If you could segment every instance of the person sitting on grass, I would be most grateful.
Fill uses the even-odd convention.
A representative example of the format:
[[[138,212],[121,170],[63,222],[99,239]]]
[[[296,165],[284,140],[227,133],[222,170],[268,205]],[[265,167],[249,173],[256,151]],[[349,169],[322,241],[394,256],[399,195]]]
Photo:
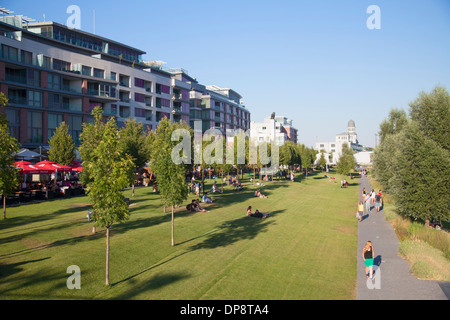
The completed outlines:
[[[256,212],[254,213],[251,212],[252,207],[250,205],[247,209],[247,216],[248,216],[264,219],[270,216],[270,214],[264,214],[262,213],[258,210],[254,211]]]
[[[202,198],[202,202],[207,203],[212,203],[212,199],[209,197],[208,197],[206,192],[205,192]]]
[[[195,199],[193,199],[191,203],[186,206],[186,209],[191,212],[206,212],[206,210],[197,204]]]
[[[257,189],[255,193],[255,196],[261,198],[268,198],[267,196],[263,195],[260,191],[260,189]]]
[[[211,189],[212,194],[213,193],[217,192],[222,193],[222,190],[215,185],[217,184],[214,184]]]
[[[207,212],[207,210],[203,207],[200,205],[199,199],[197,199],[193,200],[193,201],[197,207],[201,212]]]

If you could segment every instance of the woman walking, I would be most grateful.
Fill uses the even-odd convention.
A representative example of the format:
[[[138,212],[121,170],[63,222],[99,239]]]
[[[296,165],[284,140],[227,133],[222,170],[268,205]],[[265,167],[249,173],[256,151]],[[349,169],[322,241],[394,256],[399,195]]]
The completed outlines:
[[[375,255],[373,247],[371,241],[367,241],[363,249],[362,254],[365,266],[365,273],[367,278],[373,279],[373,260]],[[368,275],[368,271],[369,269],[369,273]]]

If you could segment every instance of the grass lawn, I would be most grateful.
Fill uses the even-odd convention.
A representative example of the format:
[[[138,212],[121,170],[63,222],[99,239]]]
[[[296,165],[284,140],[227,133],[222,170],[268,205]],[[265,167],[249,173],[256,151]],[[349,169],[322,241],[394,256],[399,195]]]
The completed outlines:
[[[207,300],[250,299],[257,300],[354,299],[356,295],[357,225],[355,216],[358,193],[358,179],[352,180],[348,189],[340,189],[340,176],[336,175],[337,183],[331,183],[320,172],[305,179],[298,174],[294,183],[286,180],[270,182],[260,189],[269,199],[254,198],[253,193],[256,188],[248,179],[244,180],[245,190],[237,192],[226,186],[224,194],[212,194],[213,203],[206,205],[208,213],[189,213],[184,209],[187,202],[175,213],[175,247],[171,246],[170,236],[171,232],[170,213],[164,214],[158,194],[153,193],[151,188],[137,188],[135,197],[131,198],[131,191],[124,191],[131,200],[131,219],[123,224],[112,225],[111,234],[110,277],[111,288],[105,287],[105,262],[106,240],[104,230],[98,229],[96,234],[91,233],[92,223],[87,221],[86,213],[90,206],[87,197],[77,197],[7,208],[7,220],[0,221],[0,299],[122,299]],[[81,268],[81,290],[69,290],[66,286],[67,268],[75,264]],[[272,216],[265,220],[245,216],[248,205]]]

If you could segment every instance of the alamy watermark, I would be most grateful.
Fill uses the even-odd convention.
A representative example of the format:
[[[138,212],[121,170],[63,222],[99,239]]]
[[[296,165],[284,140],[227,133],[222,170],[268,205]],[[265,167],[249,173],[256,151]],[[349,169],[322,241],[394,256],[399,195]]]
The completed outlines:
[[[270,144],[270,157],[267,143],[259,143],[250,136],[250,130],[234,129],[227,129],[225,137],[220,129],[210,129],[202,133],[202,121],[194,121],[194,140],[187,129],[176,129],[172,134],[171,141],[181,141],[172,149],[171,156],[173,164],[191,164],[193,151],[193,163],[198,164],[205,163],[209,165],[214,164],[224,164],[237,165],[242,164],[267,166],[267,171],[276,170],[279,166],[279,147],[273,140]],[[246,142],[248,139],[248,154],[246,154]],[[208,144],[203,148],[204,143]]]

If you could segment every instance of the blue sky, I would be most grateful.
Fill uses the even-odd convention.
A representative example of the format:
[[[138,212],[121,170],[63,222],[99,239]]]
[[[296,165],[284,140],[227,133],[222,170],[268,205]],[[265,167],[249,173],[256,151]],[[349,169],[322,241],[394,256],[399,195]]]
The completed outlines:
[[[55,21],[64,24],[69,16],[66,12],[68,5],[77,4],[81,10],[81,30],[93,32],[93,14],[95,10],[95,34],[119,41],[147,52],[144,60],[163,60],[168,68],[182,67],[201,83],[206,85],[213,84],[234,89],[242,95],[253,121],[261,121],[273,112],[290,118],[299,132],[299,142],[311,146],[317,141],[334,141],[335,134],[345,131],[348,120],[353,119],[356,123],[360,144],[373,146],[380,123],[393,107],[408,110],[408,104],[415,99],[422,90],[430,92],[437,84],[450,88],[450,1],[444,0],[350,0],[270,1],[240,0],[218,1],[214,0],[168,1],[45,1],[4,0],[1,6],[40,21]],[[365,12],[370,5],[378,5],[381,11],[381,30],[368,30],[365,22],[371,15]]]

